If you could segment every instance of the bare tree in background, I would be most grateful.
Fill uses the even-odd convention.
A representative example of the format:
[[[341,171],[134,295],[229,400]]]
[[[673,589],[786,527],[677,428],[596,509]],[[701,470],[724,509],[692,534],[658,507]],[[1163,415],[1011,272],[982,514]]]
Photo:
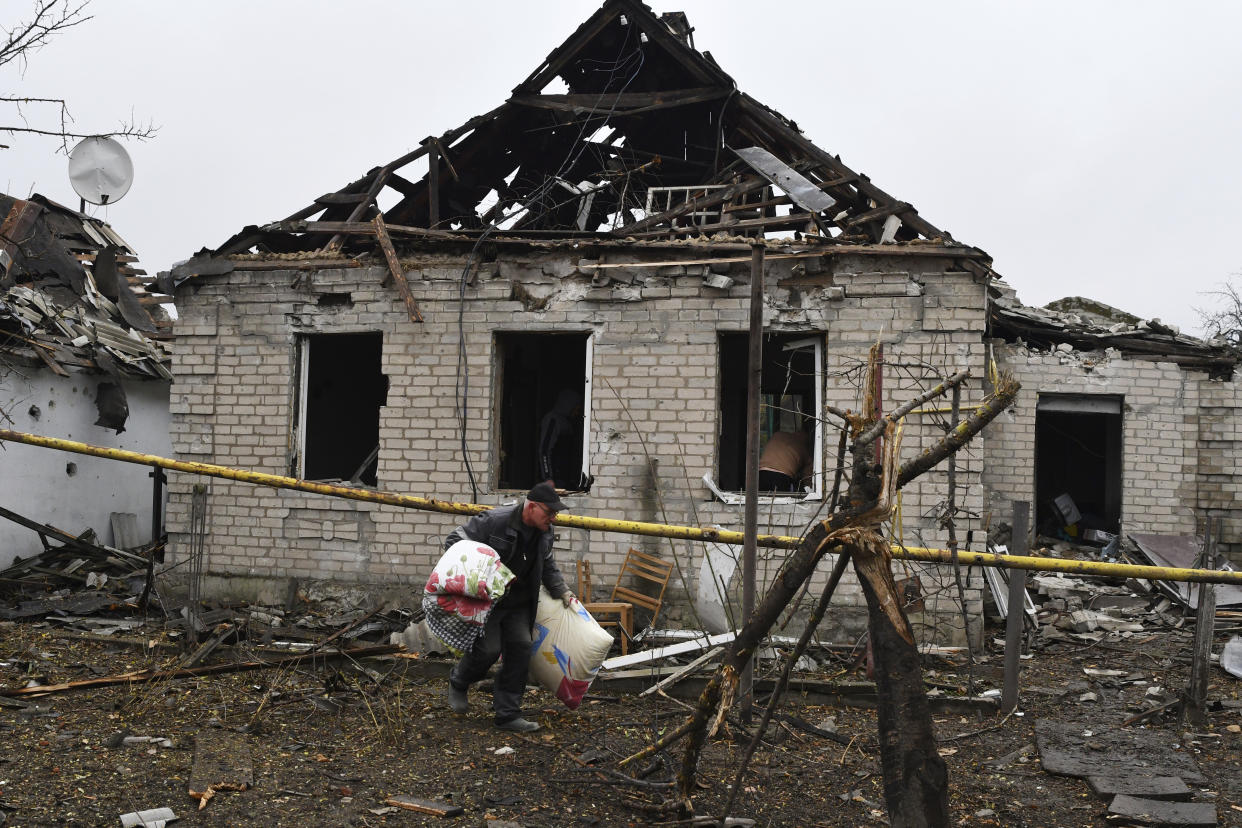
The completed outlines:
[[[1209,308],[1195,308],[1208,338],[1223,337],[1236,349],[1242,349],[1242,293],[1236,280],[1241,274],[1236,275],[1220,285],[1217,290],[1204,292],[1206,296],[1213,297],[1215,305]]]
[[[153,136],[158,128],[150,123],[144,125],[124,120],[112,131],[87,132],[77,131],[67,101],[56,97],[32,97],[7,93],[0,96],[0,133],[12,135],[24,133],[60,139],[61,151],[68,153],[70,139],[90,137],[125,137],[144,140]],[[35,0],[29,15],[10,25],[0,21],[0,70],[15,71],[19,77],[24,74],[32,55],[61,33],[91,20],[92,16],[85,12],[90,0]],[[8,145],[0,144],[0,149],[7,149]]]

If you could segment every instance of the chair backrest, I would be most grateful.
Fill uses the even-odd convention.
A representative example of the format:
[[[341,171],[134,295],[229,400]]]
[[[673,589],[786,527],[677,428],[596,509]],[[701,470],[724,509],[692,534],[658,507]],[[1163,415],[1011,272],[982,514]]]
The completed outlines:
[[[580,601],[589,603],[592,599],[591,590],[591,574],[589,561],[580,559],[576,561],[577,567],[577,594]]]
[[[662,604],[662,600],[673,569],[673,564],[658,557],[646,554],[631,548],[619,573],[617,583],[612,592],[611,601],[624,601],[649,610],[652,615],[651,621],[653,624]],[[627,576],[652,584],[648,593],[623,585]]]

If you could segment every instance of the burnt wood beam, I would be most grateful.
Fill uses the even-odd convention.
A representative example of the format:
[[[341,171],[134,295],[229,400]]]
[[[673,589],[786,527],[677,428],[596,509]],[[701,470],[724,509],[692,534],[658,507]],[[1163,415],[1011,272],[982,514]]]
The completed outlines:
[[[335,236],[356,235],[376,236],[376,228],[374,222],[332,222],[310,221],[283,221],[266,225],[260,229],[264,233],[308,233],[331,234]],[[385,224],[386,229],[390,234],[449,240],[457,238],[456,234],[445,231],[410,226]]]
[[[387,182],[389,175],[429,152],[430,143],[424,142],[421,146],[387,164],[376,171],[370,185],[367,189],[365,199],[357,205],[347,218],[345,222],[356,222],[375,201],[377,196]],[[484,114],[473,118],[462,125],[441,135],[439,141],[448,146],[463,135],[498,115],[507,105],[502,105]],[[323,249],[327,251],[338,249],[343,239],[338,235],[329,240]]]
[[[387,186],[408,197],[417,192],[419,186],[420,185],[394,172],[389,175]]]
[[[529,77],[513,90],[514,94],[538,93],[568,65],[586,45],[619,16],[620,11],[614,7],[604,6],[582,24],[562,45],[550,52],[544,63],[533,72]]]
[[[700,225],[688,225],[641,233],[629,234],[639,238],[648,238],[670,234],[683,235],[705,234],[720,231],[730,231],[802,229],[814,222],[815,216],[807,211],[783,216],[772,216],[728,222],[723,222]]]
[[[374,230],[388,266],[390,274],[406,307],[410,321],[421,323],[423,319],[420,309],[412,293],[384,223],[382,215],[376,215],[374,222]]]
[[[428,140],[427,144],[428,150],[428,171],[427,175],[428,189],[428,228],[434,228],[438,225],[440,216],[440,158],[438,148],[435,142]]]
[[[903,202],[897,202],[887,205],[883,205],[863,213],[849,217],[844,220],[845,225],[851,227],[887,218],[891,215],[899,215],[905,211],[913,209],[910,204]]]
[[[371,170],[367,174],[337,191],[334,195],[362,195],[371,182],[376,170]],[[287,221],[295,221],[305,219],[324,210],[326,202],[321,204],[322,197],[311,204],[283,219]]]
[[[315,204],[323,206],[336,205],[350,205],[359,203],[365,199],[365,193],[360,192],[354,193],[336,192],[326,194],[315,199]]]
[[[440,158],[445,164],[446,168],[455,182],[460,182],[460,177],[444,145],[439,138],[433,137],[428,138],[435,146]]]
[[[613,112],[619,115],[632,115],[650,111],[681,106],[718,99],[730,94],[731,89],[717,86],[653,92],[619,93],[515,95],[510,98],[511,103],[523,106],[575,113]]]

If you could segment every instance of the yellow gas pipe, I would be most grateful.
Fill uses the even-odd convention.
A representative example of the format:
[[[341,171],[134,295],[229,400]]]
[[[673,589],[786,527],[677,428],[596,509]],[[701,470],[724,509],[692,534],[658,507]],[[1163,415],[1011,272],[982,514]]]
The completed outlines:
[[[491,506],[438,500],[394,493],[311,482],[289,477],[242,470],[212,464],[179,460],[4,429],[0,429],[0,440],[60,450],[69,452],[277,488],[289,489],[407,508],[453,514],[471,515],[489,510]],[[1082,576],[1115,577],[1175,581],[1242,584],[1242,571],[1200,570],[959,551],[956,556],[960,564],[1066,573]],[[733,544],[742,544],[742,532],[561,514],[554,521],[558,525],[589,530]],[[892,546],[892,557],[931,563],[952,563],[953,557],[949,550]],[[797,548],[801,538],[788,536],[759,535],[757,545],[775,548]]]

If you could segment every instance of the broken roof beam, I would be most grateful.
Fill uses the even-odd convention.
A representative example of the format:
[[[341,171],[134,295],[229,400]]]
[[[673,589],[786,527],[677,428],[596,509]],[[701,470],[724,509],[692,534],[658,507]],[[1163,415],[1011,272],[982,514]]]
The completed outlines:
[[[678,226],[656,231],[630,234],[637,238],[644,239],[672,234],[677,235],[687,235],[706,234],[722,231],[730,232],[759,230],[763,232],[785,230],[805,230],[810,226],[816,225],[816,215],[805,212],[798,212],[785,215],[770,216],[726,222],[715,222],[710,224]]]
[[[388,265],[390,273],[405,304],[410,321],[420,323],[424,321],[417,302],[414,298],[384,223],[382,215],[376,215],[374,222],[375,233]]]
[[[730,87],[710,86],[706,87],[649,92],[642,92],[559,94],[516,94],[510,98],[510,102],[522,106],[581,114],[603,112],[620,116],[629,116],[652,111],[715,100],[729,95],[732,91]]]
[[[541,65],[525,80],[513,89],[513,94],[537,94],[561,72],[583,48],[619,16],[620,11],[605,4],[583,23],[578,28],[563,44],[552,51]]]
[[[346,219],[347,222],[357,222],[370,206],[374,206],[376,198],[387,182],[390,174],[428,153],[432,145],[425,140],[418,148],[407,153],[378,169],[366,191],[364,200],[357,204]],[[482,115],[474,117],[462,125],[441,135],[438,140],[439,145],[448,145],[486,121],[492,118],[504,109],[504,104]],[[322,249],[327,252],[339,249],[343,241],[343,233],[333,236]]]
[[[376,227],[373,222],[283,221],[266,225],[261,229],[265,233],[308,233],[331,234],[335,236],[354,235],[376,236]],[[416,237],[450,240],[457,238],[457,234],[444,231],[411,226],[386,224],[385,228],[391,235],[405,235]]]

